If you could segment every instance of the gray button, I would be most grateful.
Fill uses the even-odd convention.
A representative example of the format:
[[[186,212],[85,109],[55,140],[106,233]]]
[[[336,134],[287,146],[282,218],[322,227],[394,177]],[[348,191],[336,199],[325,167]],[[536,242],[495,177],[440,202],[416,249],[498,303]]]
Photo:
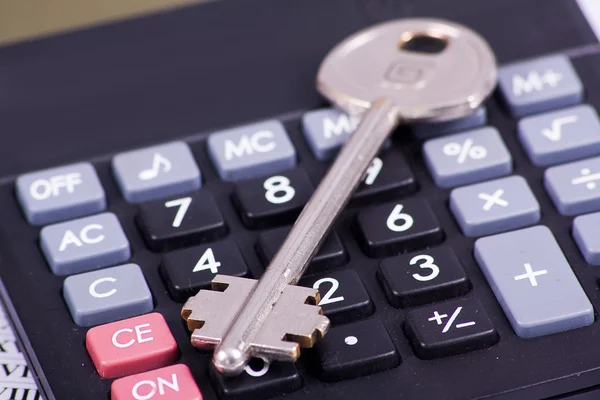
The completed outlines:
[[[215,133],[208,137],[208,151],[221,179],[225,181],[235,181],[259,177],[289,169],[296,165],[296,152],[282,124],[274,119],[250,125],[247,125]]]
[[[573,236],[583,256],[588,264],[600,266],[600,213],[593,213],[576,217],[573,221]]]
[[[598,182],[600,179],[600,157],[596,157],[553,167],[546,170],[544,176],[544,185],[559,212],[564,215],[573,215],[586,213],[600,210],[600,186]]]
[[[124,265],[67,277],[64,282],[63,291],[66,303],[76,324],[80,326],[89,326],[102,324],[150,312],[153,308],[152,296],[139,266],[135,264],[126,264]]]
[[[517,335],[523,338],[528,338],[551,334],[589,325],[594,322],[594,311],[592,305],[584,292],[550,230],[544,226],[534,227],[478,239],[475,243],[475,257],[502,308]]]
[[[526,118],[520,121],[518,125],[518,135],[532,163],[538,166],[545,166],[574,160],[600,154],[600,124],[597,114],[593,108],[588,105],[580,105],[566,109]]]
[[[20,176],[16,181],[16,193],[27,220],[34,225],[43,225],[71,218],[75,218],[104,210],[106,206],[105,194],[93,166],[89,163],[79,163],[25,174]]]
[[[568,57],[561,55],[555,55],[516,63],[500,67],[498,75],[499,87],[512,114],[518,117],[577,104],[583,100],[583,86]]]
[[[537,223],[540,218],[540,207],[525,179],[519,176],[512,176],[495,180],[454,189],[450,195],[450,207],[464,234],[469,237],[488,235],[527,226]]]
[[[113,172],[125,199],[131,203],[137,203],[164,198],[196,190],[201,187],[201,174],[195,162],[194,157],[187,144],[180,141],[127,152],[116,155],[112,161]]]
[[[319,160],[332,160],[342,146],[355,130],[360,120],[358,117],[349,115],[333,108],[312,111],[305,114],[302,119],[302,124],[305,137],[311,149],[314,156]]]
[[[491,126],[430,140],[424,143],[423,150],[426,164],[436,184],[441,187],[452,187],[476,182],[509,174],[512,170],[512,159],[497,130]]]
[[[104,213],[97,215],[43,227],[40,234],[42,250],[53,273],[59,275],[66,275],[84,272],[124,262],[130,258],[130,246],[118,220],[113,213]]]
[[[449,121],[433,123],[419,123],[412,125],[412,134],[418,139],[425,139],[452,133],[459,132],[481,127],[487,123],[487,112],[485,107],[479,107],[471,114],[465,117]]]

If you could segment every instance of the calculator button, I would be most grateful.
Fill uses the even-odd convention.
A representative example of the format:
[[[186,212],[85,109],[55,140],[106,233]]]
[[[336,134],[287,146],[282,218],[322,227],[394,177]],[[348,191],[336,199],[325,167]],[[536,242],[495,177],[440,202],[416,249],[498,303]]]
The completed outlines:
[[[464,235],[471,237],[487,235],[523,227],[537,223],[540,219],[540,207],[526,180],[519,176],[512,176],[454,189],[450,195],[450,208]]]
[[[161,272],[166,282],[169,293],[175,301],[183,302],[203,288],[209,288],[216,274],[244,277],[249,273],[245,262],[237,246],[232,242],[224,241],[183,249],[164,254],[161,266]]]
[[[563,55],[555,55],[514,63],[500,67],[498,73],[499,87],[507,105],[513,115],[518,117],[568,106],[581,102],[583,95],[583,86],[568,57]]]
[[[455,253],[449,247],[437,247],[387,259],[382,261],[377,272],[377,277],[390,303],[395,307],[412,307],[440,301],[466,294],[470,289],[470,283]]]
[[[38,226],[87,215],[103,211],[106,207],[106,201],[105,194],[94,168],[90,163],[79,163],[25,174],[18,177],[16,181],[16,193],[24,214],[30,224]]]
[[[584,258],[588,264],[599,266],[600,264],[600,236],[598,230],[600,226],[600,213],[593,213],[576,217],[573,221],[573,236]]]
[[[378,319],[371,319],[331,328],[325,337],[316,346],[316,358],[319,377],[325,381],[337,381],[371,374],[393,368],[400,364],[400,356],[385,327]]]
[[[225,181],[236,181],[264,176],[292,168],[296,165],[296,152],[282,124],[274,119],[250,125],[247,125],[214,133],[210,135],[207,142],[209,155],[221,179]]]
[[[189,246],[223,237],[227,234],[227,225],[211,193],[204,190],[179,197],[145,203],[141,204],[137,220],[146,242],[149,248],[156,251],[164,251]]]
[[[139,266],[134,264],[123,265],[66,277],[63,286],[63,292],[67,305],[76,324],[80,326],[89,326],[102,324],[150,312],[153,308],[152,296]]]
[[[347,255],[339,237],[335,231],[331,231],[313,258],[304,276],[316,273],[320,273],[337,267],[344,264],[347,259]],[[262,232],[259,235],[257,245],[257,252],[261,260],[266,267],[270,262],[283,243],[292,227],[282,227]]]
[[[370,201],[374,198],[380,201],[399,197],[417,191],[418,185],[412,172],[401,153],[400,149],[389,149],[384,151],[378,156],[374,158],[371,164],[368,168],[362,181],[353,196],[352,203],[365,203]]]
[[[303,279],[299,284],[306,287],[311,287],[319,290],[321,299],[318,305],[322,307],[323,313],[335,324],[350,322],[364,318],[372,314],[374,310],[372,302],[364,286],[357,273],[353,270],[347,269],[348,270],[337,271],[309,279]]]
[[[431,175],[437,186],[446,188],[468,184],[509,174],[512,170],[512,158],[495,127],[486,127],[462,133],[429,140],[423,146],[425,161]]]
[[[118,379],[113,382],[111,386],[111,400],[202,400],[202,396],[188,367],[182,364],[175,365]]]
[[[600,154],[600,123],[596,111],[588,105],[580,105],[570,108],[551,112],[522,119],[518,125],[518,135],[532,163],[537,166],[552,165]]]
[[[523,338],[528,338],[552,334],[588,325],[594,322],[594,310],[550,230],[543,225],[479,239],[475,242],[475,257],[502,308],[517,335]]]
[[[444,233],[426,200],[410,199],[404,201],[388,203],[363,210],[358,213],[357,218],[359,239],[365,252],[372,257],[383,257],[427,247],[440,243],[444,238]]]
[[[131,254],[130,245],[116,216],[110,212],[91,216],[47,226],[42,229],[40,235],[41,247],[47,261],[53,273],[57,275],[67,275],[79,273],[121,263],[129,259]]]
[[[201,185],[201,173],[197,166],[193,155],[186,143],[180,141],[122,153],[115,156],[112,161],[113,173],[125,199],[131,203],[139,203],[177,195],[199,189]]]
[[[544,185],[554,204],[558,211],[564,215],[571,215],[582,214],[600,210],[600,185],[597,184],[600,179],[600,156],[549,168],[544,172]]]
[[[298,371],[293,363],[285,362],[280,362],[266,363],[259,359],[252,359],[241,375],[234,377],[227,377],[210,369],[210,375],[217,392],[221,398],[240,400],[251,400],[277,396],[296,391],[302,388],[302,379]]]
[[[418,139],[425,139],[439,136],[447,134],[469,130],[481,127],[485,125],[487,121],[487,112],[484,106],[479,107],[470,115],[453,120],[440,122],[424,123],[426,122],[413,124],[411,127],[413,135]]]
[[[417,356],[422,359],[431,359],[458,354],[491,346],[498,342],[499,337],[481,302],[475,298],[466,298],[437,304],[409,311],[406,316],[405,329]]]
[[[234,201],[245,225],[252,228],[260,228],[293,223],[312,194],[313,186],[306,172],[302,169],[294,169],[264,178],[260,178],[237,183],[235,188]]]
[[[329,108],[311,111],[303,115],[302,120],[302,127],[307,142],[315,158],[324,161],[332,160],[345,142],[356,129],[360,120],[357,116],[351,116],[334,108]]]
[[[163,316],[157,312],[112,323],[92,328],[86,333],[86,348],[101,378],[114,378],[138,373],[161,367],[175,362],[178,356],[178,347]]]

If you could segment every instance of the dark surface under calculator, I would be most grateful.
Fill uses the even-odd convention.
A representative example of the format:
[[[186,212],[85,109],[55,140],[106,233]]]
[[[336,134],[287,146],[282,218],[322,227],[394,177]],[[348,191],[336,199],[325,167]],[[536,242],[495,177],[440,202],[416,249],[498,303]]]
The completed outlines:
[[[600,333],[598,326],[600,264],[594,231],[600,199],[594,195],[600,170],[600,129],[594,109],[600,108],[600,47],[578,8],[571,1],[315,0],[283,1],[216,2],[0,49],[0,274],[5,289],[2,294],[47,399],[107,399],[114,379],[101,378],[86,347],[86,333],[97,326],[150,313],[162,314],[177,347],[159,366],[187,365],[194,379],[180,384],[197,385],[205,399],[227,398],[346,399],[468,399],[492,397],[511,399],[600,398]],[[224,379],[210,369],[210,354],[193,349],[181,312],[182,302],[201,288],[208,288],[215,273],[258,278],[337,151],[318,140],[346,135],[356,121],[329,108],[313,87],[318,65],[333,45],[359,29],[387,19],[417,16],[443,17],[472,27],[490,42],[501,68],[518,65],[522,80],[498,89],[474,118],[461,127],[401,126],[369,170],[361,187],[300,283],[320,288],[325,315],[330,316],[334,326],[315,349],[305,350],[298,363],[262,365],[258,360],[239,378]],[[51,211],[35,205],[78,190],[97,177],[84,206]],[[102,314],[87,303],[86,296],[111,300],[117,293],[131,296]],[[144,342],[144,328],[127,327],[116,340],[125,349],[130,340]],[[515,214],[491,223],[477,219],[521,205]],[[578,142],[565,132],[581,123],[586,134]],[[165,399],[148,384],[140,398]],[[552,316],[559,308],[565,312],[555,321],[536,321],[536,315]],[[530,262],[510,252],[519,248],[532,250]],[[476,167],[483,159],[493,163],[482,175]],[[533,94],[546,93],[525,106],[518,102]],[[161,181],[168,174],[177,174],[177,182]],[[520,198],[511,198],[510,187],[516,187]],[[551,146],[540,144],[538,130]],[[74,249],[71,260],[61,257]],[[121,288],[119,278],[132,284]],[[507,89],[516,97],[506,100]]]

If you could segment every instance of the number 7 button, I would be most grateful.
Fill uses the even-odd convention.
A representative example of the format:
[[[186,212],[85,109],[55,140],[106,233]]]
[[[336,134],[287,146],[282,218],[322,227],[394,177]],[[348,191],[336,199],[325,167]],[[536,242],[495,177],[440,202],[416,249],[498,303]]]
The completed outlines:
[[[517,335],[523,338],[529,338],[551,334],[589,325],[595,320],[593,307],[579,283],[550,230],[544,226],[536,226],[531,228],[524,229],[482,238],[475,242],[475,257]]]

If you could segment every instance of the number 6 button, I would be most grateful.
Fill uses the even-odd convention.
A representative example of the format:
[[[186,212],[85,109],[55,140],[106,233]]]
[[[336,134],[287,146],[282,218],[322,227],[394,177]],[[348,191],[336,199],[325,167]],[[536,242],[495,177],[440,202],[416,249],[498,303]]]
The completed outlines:
[[[444,238],[444,233],[428,204],[425,200],[410,199],[376,206],[360,212],[357,217],[360,238],[365,252],[372,257],[380,257],[393,255],[430,246],[440,243]]]
[[[439,247],[386,259],[382,262],[377,272],[377,277],[390,303],[395,307],[412,307],[444,300],[466,294],[470,289],[470,283],[458,259],[452,250],[446,247]]]
[[[244,224],[251,228],[260,228],[293,223],[313,192],[313,186],[306,172],[301,169],[294,169],[268,177],[241,182],[236,185],[234,197],[234,202],[240,213]]]

